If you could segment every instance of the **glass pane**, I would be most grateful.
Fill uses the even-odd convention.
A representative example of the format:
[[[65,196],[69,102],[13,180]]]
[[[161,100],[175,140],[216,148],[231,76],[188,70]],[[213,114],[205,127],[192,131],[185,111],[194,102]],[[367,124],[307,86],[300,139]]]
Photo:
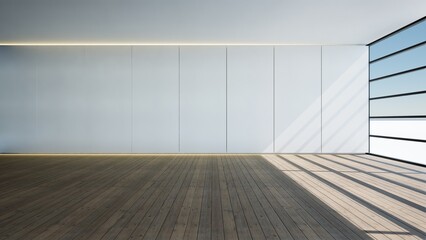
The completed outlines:
[[[426,69],[415,71],[404,74],[391,77],[376,81],[370,82],[370,98],[390,95],[405,93],[420,91],[426,90]]]
[[[370,151],[371,153],[409,161],[424,164],[426,164],[426,143],[409,141],[396,140],[371,137],[370,140]]]
[[[426,44],[417,47],[403,52],[385,59],[370,64],[370,79],[372,79],[408,70],[426,65]]]
[[[370,116],[394,116],[417,115],[426,115],[426,94],[419,94],[417,95],[413,95],[400,97],[372,100],[370,102]]]
[[[370,46],[370,61],[374,60],[405,48],[412,46],[426,40],[426,19],[413,26],[395,34],[376,43]]]
[[[371,119],[370,124],[370,134],[373,135],[387,136],[396,137],[416,139],[426,139],[426,119],[422,118],[420,119]]]

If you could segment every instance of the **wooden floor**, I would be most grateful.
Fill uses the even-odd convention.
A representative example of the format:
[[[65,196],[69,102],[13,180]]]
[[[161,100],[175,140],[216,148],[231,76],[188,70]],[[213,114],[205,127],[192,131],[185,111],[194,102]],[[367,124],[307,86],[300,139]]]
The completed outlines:
[[[366,155],[0,155],[0,239],[207,239],[426,239],[426,168]]]

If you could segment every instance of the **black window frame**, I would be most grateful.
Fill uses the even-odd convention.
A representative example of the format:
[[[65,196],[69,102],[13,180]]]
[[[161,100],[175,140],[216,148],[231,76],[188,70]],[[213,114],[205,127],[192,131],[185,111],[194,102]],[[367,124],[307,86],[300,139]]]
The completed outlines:
[[[422,139],[406,138],[389,136],[377,135],[371,135],[371,127],[370,125],[371,119],[408,119],[412,118],[419,119],[426,119],[426,115],[415,115],[385,116],[372,116],[370,111],[371,107],[371,101],[388,98],[394,98],[407,96],[412,95],[426,94],[426,90],[416,91],[406,93],[396,94],[387,95],[378,97],[371,97],[370,86],[371,82],[384,80],[391,77],[408,73],[424,69],[426,68],[426,65],[383,76],[377,77],[372,79],[370,73],[370,65],[374,63],[407,51],[426,44],[426,40],[408,47],[395,51],[375,59],[371,61],[370,50],[371,46],[379,42],[395,35],[411,27],[426,20],[426,16],[415,21],[380,38],[368,44],[368,62],[369,60],[368,77],[369,81],[368,86],[368,113],[369,117],[368,122],[368,154],[370,155],[383,157],[394,160],[408,163],[412,164],[426,167],[426,165],[421,164],[391,157],[383,156],[377,154],[371,153],[370,148],[370,140],[372,137],[377,138],[391,139],[396,140],[418,142],[426,143],[426,139]]]

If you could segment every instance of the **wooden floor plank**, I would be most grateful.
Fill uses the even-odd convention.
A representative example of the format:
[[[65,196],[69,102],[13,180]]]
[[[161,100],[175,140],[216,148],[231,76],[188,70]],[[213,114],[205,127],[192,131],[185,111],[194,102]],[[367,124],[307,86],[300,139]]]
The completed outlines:
[[[197,239],[203,240],[203,239],[207,240],[211,240],[211,233],[212,227],[211,229],[212,219],[212,200],[211,202],[212,196],[212,168],[213,162],[210,156],[205,157],[207,162],[207,166],[204,185],[203,190],[201,205],[200,214],[199,225],[197,235]]]
[[[242,206],[242,210],[246,219],[249,230],[253,239],[266,239],[265,233],[263,231],[261,227],[261,223],[256,215],[252,205],[251,205],[246,192],[241,183],[239,182],[237,174],[238,174],[232,166],[232,161],[236,161],[234,156],[233,158],[228,158],[226,164],[229,169],[231,178],[240,202]]]
[[[280,217],[276,212],[278,204],[272,196],[266,189],[267,187],[261,183],[266,180],[262,179],[262,180],[253,177],[256,167],[250,164],[251,162],[247,161],[247,158],[239,158],[238,163],[241,167],[241,172],[244,176],[243,181],[247,181],[246,187],[250,187],[258,199],[262,207],[265,211],[266,215],[271,223],[271,226],[274,227],[274,232],[276,232],[278,237],[282,239],[294,239],[284,223],[290,219],[286,217],[282,219]]]
[[[144,155],[0,155],[0,239],[204,239],[369,239],[426,239],[426,168],[369,155],[331,154],[273,155],[237,154],[221,155],[193,154],[150,154]]]
[[[328,181],[330,176],[334,177],[333,180],[338,186],[353,189],[353,193],[366,199],[370,199],[371,202],[393,214],[398,214],[395,207],[405,209],[405,214],[401,219],[405,220],[410,219],[409,221],[414,223],[418,228],[420,223],[424,222],[423,219],[418,221],[417,218],[421,217],[422,213],[426,212],[426,208],[423,204],[418,204],[405,198],[401,197],[401,195],[397,193],[392,193],[391,191],[387,191],[381,186],[377,187],[376,184],[360,180],[360,174],[362,178],[363,173],[344,172],[342,173],[334,170],[334,174],[317,173]],[[301,161],[309,161],[321,165],[318,161],[318,157],[311,155],[306,155]],[[322,165],[331,171],[332,169],[327,166]]]
[[[370,209],[374,210],[378,215],[380,217],[384,217],[390,220],[408,230],[418,236],[422,236],[424,234],[422,230],[418,229],[415,222],[406,221],[405,217],[408,215],[401,215],[395,214],[392,208],[382,208],[381,204],[374,203],[379,197],[380,193],[375,192],[367,187],[365,187],[366,191],[370,191],[370,195],[365,195],[361,192],[359,187],[348,187],[353,185],[352,181],[346,181],[349,180],[341,177],[343,176],[335,176],[336,173],[329,173],[325,172],[311,173],[305,169],[309,173],[324,181],[329,185],[334,182],[334,188],[340,188],[339,192],[345,192],[345,194],[349,194],[349,196]],[[293,164],[305,164],[305,159],[298,157],[294,157],[290,156],[289,159],[292,159]],[[312,160],[308,165],[313,164]]]
[[[179,156],[178,159],[181,163],[174,171],[173,175],[167,179],[171,179],[170,183],[165,180],[165,184],[157,189],[152,196],[148,199],[146,207],[139,212],[144,213],[136,216],[134,216],[133,229],[128,228],[125,235],[123,231],[119,236],[119,239],[142,239],[149,227],[153,221],[161,212],[161,207],[165,204],[169,204],[174,198],[180,188],[181,185],[188,172],[186,169],[191,167],[191,162],[185,159],[181,160]],[[126,234],[130,232],[130,235]]]
[[[221,196],[220,186],[219,173],[218,169],[219,161],[220,160],[218,156],[214,156],[212,160],[212,182],[211,199],[212,213],[211,217],[212,221],[211,226],[211,239],[216,240],[222,240],[225,236],[225,232],[223,220],[223,214]]]
[[[300,212],[306,211],[308,213],[299,215],[306,216],[304,221],[312,222],[311,218],[325,228],[332,235],[334,239],[340,239],[344,238],[353,239],[364,239],[364,235],[359,233],[354,225],[346,224],[340,219],[335,217],[335,213],[326,207],[320,199],[312,197],[311,195],[306,192],[295,189],[284,187],[290,184],[292,185],[297,184],[298,186],[302,182],[293,183],[284,177],[290,177],[294,174],[300,174],[302,170],[297,170],[293,169],[285,174],[278,173],[266,168],[267,174],[273,173],[274,181],[271,181],[274,187],[270,189],[276,197],[285,208],[291,209],[296,208]],[[304,234],[306,227],[298,218],[299,213],[289,212],[290,216],[296,219],[297,224]],[[285,161],[275,158],[268,157],[267,160],[271,163],[280,165]],[[306,226],[315,226],[316,225],[312,223]]]
[[[200,214],[202,205],[203,193],[205,189],[206,174],[207,168],[207,160],[201,157],[197,157],[195,161],[200,161],[201,165],[201,170],[198,183],[197,183],[189,215],[188,223],[186,226],[184,234],[182,239],[197,239],[197,236],[200,223]]]
[[[330,167],[330,162],[340,165],[346,166],[352,170],[352,172],[359,172],[363,173],[372,180],[369,182],[376,183],[382,185],[392,186],[394,188],[398,188],[398,192],[399,194],[404,192],[408,195],[416,198],[419,200],[421,200],[417,197],[426,195],[426,190],[422,189],[411,183],[404,181],[404,179],[395,180],[394,177],[396,175],[391,172],[386,171],[382,172],[375,172],[367,171],[363,170],[361,166],[355,162],[348,160],[348,158],[343,158],[339,156],[327,155],[323,155],[321,156],[317,156],[315,160],[321,163],[325,164]]]
[[[252,173],[253,180],[253,184],[263,186],[264,184],[265,188],[262,192],[272,205],[276,212],[280,212],[281,208],[286,212],[281,215],[285,226],[293,233],[293,238],[298,239],[304,239],[304,234],[308,240],[309,239],[321,238],[324,239],[332,239],[333,237],[311,216],[300,205],[292,196],[285,192],[285,198],[282,197],[281,193],[283,193],[284,188],[274,181],[271,177],[271,172],[256,170]],[[252,156],[252,161],[258,164],[264,162]],[[254,165],[253,169],[260,169],[256,165]],[[242,160],[242,164],[244,165],[247,161]],[[291,239],[288,237],[284,236],[283,239]],[[288,186],[292,183],[287,182],[286,186]],[[294,231],[299,229],[302,231]],[[342,238],[342,235],[338,236]],[[265,182],[268,186],[265,185]]]
[[[231,171],[229,167],[229,160],[230,156],[225,156],[223,159],[223,163],[224,175],[226,179],[228,186],[228,191],[234,216],[237,233],[239,239],[253,239],[249,229],[249,226],[246,217],[244,213],[242,204],[236,191],[236,188],[231,176]]]
[[[242,187],[253,210],[259,223],[264,235],[266,239],[279,239],[278,235],[275,228],[270,219],[275,219],[273,217],[275,213],[270,207],[270,206],[259,191],[254,191],[255,189],[249,184],[247,179],[244,175],[244,171],[245,171],[244,167],[240,164],[239,157],[241,156],[236,156],[231,164],[233,170],[236,174],[238,185]],[[267,209],[262,206],[262,202],[264,205],[268,205]],[[267,213],[271,214],[269,218]],[[260,198],[260,196],[264,198]]]
[[[195,165],[195,161],[192,159],[188,159],[191,165],[183,170],[184,173],[181,179],[175,184],[164,202],[161,207],[159,213],[155,217],[153,221],[147,228],[146,233],[142,236],[147,239],[156,239],[159,233],[162,226],[166,223],[168,228],[172,230],[172,224],[168,221],[173,221],[174,217],[172,212],[173,204],[180,208],[182,203],[183,198],[185,195],[191,181],[194,171]],[[164,239],[163,237],[159,239]]]
[[[235,220],[231,203],[229,191],[227,182],[225,177],[224,166],[223,161],[224,163],[224,156],[219,156],[218,161],[218,166],[217,164],[218,170],[219,184],[220,194],[220,198],[222,213],[222,222],[224,230],[224,235],[225,239],[238,239],[238,234],[236,228]]]
[[[12,219],[20,224],[16,227],[11,230],[18,232],[14,235],[17,237],[36,228],[40,228],[44,224],[51,224],[56,223],[57,219],[62,219],[61,215],[74,213],[76,209],[82,209],[81,202],[87,199],[90,201],[95,200],[91,197],[99,196],[95,193],[102,193],[109,189],[101,188],[117,180],[122,176],[128,173],[131,170],[125,167],[117,169],[114,164],[110,164],[105,171],[101,174],[96,175],[96,178],[89,178],[92,180],[82,184],[78,181],[66,179],[63,183],[67,187],[59,189],[60,186],[54,186],[49,190],[44,190],[50,193],[43,196],[38,192],[33,196],[26,201],[20,209],[23,214],[15,214],[16,218]],[[82,190],[76,186],[80,185],[84,186],[99,181],[99,188],[94,192],[89,189],[84,189]],[[12,220],[7,220],[2,224],[7,224]],[[117,172],[111,176],[113,169]],[[10,240],[13,236],[9,236]]]

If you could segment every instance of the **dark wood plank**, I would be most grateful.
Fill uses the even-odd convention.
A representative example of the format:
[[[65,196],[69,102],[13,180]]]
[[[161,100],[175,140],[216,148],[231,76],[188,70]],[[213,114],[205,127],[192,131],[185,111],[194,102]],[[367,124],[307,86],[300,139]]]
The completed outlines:
[[[234,216],[235,224],[239,240],[240,239],[253,239],[249,229],[249,226],[245,215],[243,211],[243,207],[236,190],[235,184],[232,180],[231,176],[231,172],[228,166],[229,156],[223,156],[222,160],[224,175],[226,180],[225,180],[228,186],[228,192]]]
[[[182,177],[178,180],[169,193],[166,199],[163,203],[158,214],[157,213],[152,223],[147,228],[146,232],[143,237],[146,239],[155,239],[158,235],[167,218],[171,222],[175,217],[170,214],[173,205],[177,205],[178,208],[180,208],[182,204],[183,200],[192,178],[194,171],[196,163],[193,159],[189,158],[185,160],[191,164],[182,171]],[[165,227],[167,227],[168,231],[171,232],[173,228],[169,222]]]
[[[270,207],[265,198],[259,192],[257,188],[253,188],[249,183],[246,177],[244,176],[245,170],[239,160],[240,156],[241,155],[237,155],[233,160],[231,165],[233,170],[236,174],[239,185],[243,188],[257,218],[262,229],[264,235],[266,239],[279,239],[277,232],[274,226],[275,225],[271,223],[270,219],[274,219],[275,213]],[[262,204],[268,207],[266,209]]]
[[[212,204],[211,202],[212,207],[211,239],[216,240],[221,240],[225,238],[223,219],[223,214],[221,198],[220,183],[218,167],[219,163],[219,156],[214,156],[212,160],[212,169],[211,198]]]
[[[161,184],[149,197],[145,203],[135,214],[132,219],[129,223],[120,233],[117,237],[117,239],[141,239],[144,235],[152,221],[159,212],[162,205],[167,199],[167,197],[175,185],[181,183],[181,180],[184,175],[185,171],[182,171],[187,167],[189,167],[190,162],[178,157],[178,158],[173,160],[179,163],[171,175],[163,177]]]
[[[200,213],[198,232],[197,235],[197,239],[204,240],[211,240],[211,234],[212,226],[211,228],[212,220],[212,206],[211,208],[212,203],[211,199],[212,189],[212,167],[213,163],[210,156],[204,157],[207,162],[207,166],[205,176],[205,182],[203,190]]]
[[[203,194],[206,178],[207,165],[207,161],[203,158],[201,157],[197,157],[196,161],[200,161],[202,165],[199,180],[197,183],[194,195],[193,202],[191,206],[188,223],[186,226],[183,239],[196,239],[197,237],[198,229],[200,224],[199,222],[202,203]]]
[[[232,181],[239,200],[241,204],[243,213],[244,213],[251,235],[255,239],[266,239],[265,235],[260,225],[260,223],[251,204],[250,203],[245,191],[242,185],[239,181],[236,171],[232,168],[232,161],[235,161],[235,157],[231,156],[226,163],[226,164],[229,169]]]
[[[219,155],[188,154],[182,155],[152,154],[148,155],[0,155],[0,239],[244,239],[368,239],[425,239],[426,235],[423,230],[426,217],[423,207],[426,203],[426,176],[424,168],[403,163],[395,163],[376,157],[360,155],[290,155],[265,155],[243,154]]]
[[[344,238],[355,239],[363,239],[364,235],[359,235],[356,227],[346,224],[338,218],[335,217],[335,213],[331,211],[324,205],[322,201],[301,190],[297,190],[302,186],[289,188],[284,187],[288,185],[297,185],[298,183],[294,182],[294,179],[288,179],[290,173],[299,173],[300,170],[292,168],[288,173],[284,175],[275,171],[270,170],[270,167],[264,166],[265,171],[275,179],[270,182],[274,188],[270,189],[283,206],[287,209],[292,209],[292,205],[297,207],[300,204],[302,211],[306,211],[310,217],[306,217],[306,222],[310,218],[312,218],[319,223],[336,239]],[[289,212],[288,214],[298,222],[297,226],[299,226],[303,233],[306,233],[305,226],[301,220],[298,220],[297,213]],[[286,163],[284,162],[272,157],[268,157],[267,161],[277,164]],[[283,169],[286,169],[286,164]],[[287,204],[285,200],[289,201]],[[315,224],[311,225],[315,227]]]
[[[219,186],[220,201],[221,205],[222,215],[222,222],[224,235],[225,239],[238,239],[238,236],[236,228],[235,221],[228,188],[228,185],[225,177],[223,161],[224,156],[219,156],[217,160],[217,166]]]
[[[198,182],[200,179],[200,173],[202,165],[202,161],[196,161],[197,166],[196,167],[193,178],[188,189],[183,203],[181,208],[177,209],[178,215],[170,237],[170,239],[183,239],[185,232],[186,228],[188,225],[189,217],[195,194],[197,187]],[[167,229],[161,232],[158,238],[161,239],[167,239],[169,234]]]

